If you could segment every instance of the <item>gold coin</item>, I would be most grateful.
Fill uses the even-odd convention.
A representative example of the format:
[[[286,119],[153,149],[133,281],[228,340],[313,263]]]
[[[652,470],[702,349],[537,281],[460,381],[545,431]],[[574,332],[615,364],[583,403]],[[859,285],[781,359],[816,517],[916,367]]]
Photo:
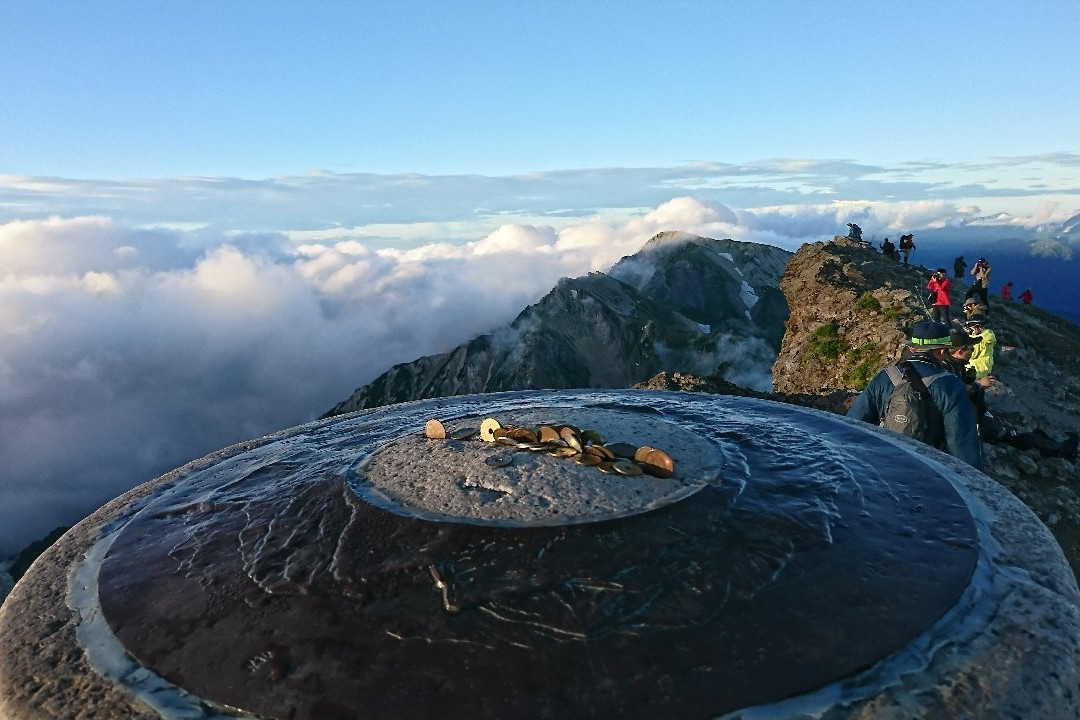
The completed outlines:
[[[500,445],[515,447],[519,445],[518,441],[510,437],[504,435],[495,439],[494,442]]]
[[[431,419],[426,422],[424,430],[425,437],[429,439],[446,439],[446,432],[442,423],[436,419]]]
[[[601,460],[598,456],[587,453],[580,453],[574,456],[574,462],[584,466],[594,466],[599,464]]]
[[[581,431],[580,436],[583,442],[587,444],[602,445],[603,443],[603,437],[595,430],[588,429]]]
[[[642,461],[644,471],[653,476],[661,478],[667,478],[674,474],[674,463],[671,457],[663,451],[654,449],[646,455]]]
[[[578,454],[578,451],[570,447],[565,446],[563,447],[558,447],[549,451],[549,454],[555,457],[570,457]]]
[[[569,425],[563,425],[558,428],[559,435],[563,438],[564,442],[569,434],[578,437],[580,436],[580,432],[575,426]]]
[[[619,459],[612,464],[615,471],[623,475],[630,476],[640,476],[643,472],[642,468],[634,462],[624,459]]]
[[[596,466],[600,471],[609,474],[616,474],[616,470],[614,468],[614,462],[610,461],[602,461]]]
[[[541,426],[538,431],[538,441],[547,443],[556,442],[562,443],[562,441],[557,430],[550,426]]]
[[[507,436],[512,438],[521,442],[533,443],[537,442],[536,434],[527,428],[521,427],[515,427],[507,432]]]
[[[637,461],[642,461],[646,455],[655,448],[645,445],[638,447],[633,456],[633,459]]]
[[[495,440],[494,432],[502,427],[500,424],[495,418],[488,418],[483,420],[480,427],[480,433],[481,439],[487,442],[494,442]]]
[[[583,446],[578,436],[571,432],[563,435],[563,439],[569,447],[579,452],[582,450]]]

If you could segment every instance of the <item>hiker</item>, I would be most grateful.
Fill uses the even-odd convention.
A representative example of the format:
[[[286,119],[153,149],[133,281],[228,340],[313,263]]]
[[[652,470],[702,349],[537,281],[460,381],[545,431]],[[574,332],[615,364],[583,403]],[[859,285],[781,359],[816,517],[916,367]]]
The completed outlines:
[[[895,427],[889,416],[888,411],[896,386],[890,373],[905,373],[914,380],[913,389],[924,399],[928,394],[932,407],[925,407],[928,427],[915,438],[929,445],[936,447],[981,470],[983,466],[981,447],[973,409],[963,382],[947,364],[948,351],[952,346],[952,337],[947,325],[928,320],[915,324],[910,338],[905,344],[901,362],[880,371],[859,395],[847,413],[849,417],[873,424],[881,424],[891,429]]]
[[[950,310],[951,302],[949,297],[950,281],[944,268],[938,268],[932,275],[926,286],[933,296],[932,307],[930,311],[930,318],[946,325],[950,323]]]
[[[862,230],[857,224],[851,223],[846,223],[849,230],[847,237],[860,241],[862,240]]]
[[[965,299],[978,294],[983,305],[989,307],[988,296],[988,290],[992,268],[985,258],[980,258],[970,272],[976,278],[972,286],[965,295]]]
[[[899,247],[905,265],[909,264],[909,258],[910,254],[916,247],[913,240],[913,234],[901,235]]]
[[[1067,432],[1065,441],[1056,441],[1046,433],[1038,428],[1031,432],[1018,431],[989,412],[984,387],[975,381],[969,365],[974,348],[974,338],[955,332],[952,336],[953,346],[948,352],[949,361],[954,371],[964,382],[974,412],[980,438],[985,442],[1007,444],[1022,450],[1037,449],[1043,456],[1076,459],[1080,436],[1074,432]]]
[[[967,266],[963,256],[958,256],[954,261],[953,267],[954,273],[954,279],[958,280],[962,280]]]
[[[964,300],[962,307],[963,316],[965,321],[970,318],[977,315],[985,316],[988,315],[988,311],[986,307],[973,298],[969,298]]]
[[[986,388],[994,383],[991,374],[994,362],[994,353],[997,342],[996,334],[987,325],[986,317],[982,315],[973,315],[965,321],[965,329],[968,335],[976,341],[968,366],[975,372],[975,381]]]
[[[1002,288],[1000,295],[1003,300],[1009,300],[1011,297],[1011,291],[1013,284],[1011,281],[1005,283]]]
[[[886,237],[881,244],[881,248],[883,256],[890,258],[895,258],[895,247],[893,243]]]
[[[1019,297],[1023,304],[1028,305],[1032,303],[1033,299],[1033,295],[1031,289],[1026,289]]]

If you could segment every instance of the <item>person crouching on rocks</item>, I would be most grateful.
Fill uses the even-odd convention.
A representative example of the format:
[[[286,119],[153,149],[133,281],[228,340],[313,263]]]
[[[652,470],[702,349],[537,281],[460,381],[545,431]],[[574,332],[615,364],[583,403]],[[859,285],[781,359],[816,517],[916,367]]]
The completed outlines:
[[[948,351],[953,345],[949,327],[945,324],[927,320],[916,324],[903,350],[901,362],[880,371],[858,396],[847,413],[848,417],[874,424],[887,424],[885,418],[896,386],[890,371],[915,372],[934,406],[927,409],[932,421],[931,426],[921,435],[912,437],[950,454],[980,470],[983,466],[982,451],[973,409],[964,384],[949,365]]]
[[[934,294],[933,302],[930,311],[931,318],[946,325],[950,323],[950,310],[951,302],[949,297],[950,281],[944,268],[938,268],[932,275],[927,285],[927,290]]]

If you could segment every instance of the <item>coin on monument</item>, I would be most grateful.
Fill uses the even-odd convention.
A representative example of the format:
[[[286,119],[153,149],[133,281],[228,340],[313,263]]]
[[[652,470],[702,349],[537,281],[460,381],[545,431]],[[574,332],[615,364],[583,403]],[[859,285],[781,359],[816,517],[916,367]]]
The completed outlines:
[[[514,453],[507,451],[505,452],[499,452],[488,457],[483,461],[488,465],[494,467],[504,467],[514,463]]]
[[[642,468],[634,462],[625,459],[621,459],[614,462],[613,465],[614,470],[620,474],[628,476],[638,476],[644,473],[643,472]]]
[[[480,433],[481,439],[487,442],[495,442],[494,432],[502,427],[500,424],[495,418],[488,418],[483,420],[480,427]]]
[[[661,478],[671,477],[674,472],[674,463],[671,457],[665,451],[655,449],[647,453],[642,461],[644,471],[651,475]]]
[[[562,441],[557,430],[550,426],[541,426],[537,432],[539,442],[550,443],[555,442],[562,443]]]
[[[654,448],[648,445],[644,445],[637,448],[632,458],[637,461],[642,461],[648,453],[654,450]]]
[[[633,458],[637,450],[637,446],[624,442],[616,442],[605,445],[605,447],[617,457],[626,458]]]
[[[446,439],[446,432],[442,423],[436,419],[431,419],[426,422],[424,430],[425,437],[429,439]]]

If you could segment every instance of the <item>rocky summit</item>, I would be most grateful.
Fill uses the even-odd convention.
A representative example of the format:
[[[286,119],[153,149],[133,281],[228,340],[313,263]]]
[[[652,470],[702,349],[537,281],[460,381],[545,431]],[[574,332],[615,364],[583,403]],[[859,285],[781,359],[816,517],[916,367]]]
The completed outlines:
[[[543,299],[522,311],[510,325],[479,337],[448,352],[397,365],[327,412],[324,417],[405,401],[475,393],[531,389],[591,388],[624,388],[664,370],[720,375],[740,384],[768,388],[770,366],[780,346],[788,307],[778,286],[791,253],[773,247],[730,240],[715,240],[678,233],[662,233],[651,239],[637,254],[620,259],[608,272],[562,279]]]
[[[901,346],[913,324],[927,317],[920,297],[932,269],[914,265],[906,266],[883,256],[866,245],[839,236],[832,241],[804,245],[791,258],[780,284],[791,310],[781,348],[773,368],[774,393],[749,393],[756,396],[842,413],[879,369],[899,359]],[[991,296],[987,320],[999,340],[994,368],[997,382],[986,391],[990,412],[1021,431],[1043,431],[1059,441],[1069,432],[1080,432],[1080,327],[1038,308]],[[1018,496],[1047,524],[1061,545],[1075,573],[1080,574],[1080,475],[1076,461],[1001,444],[983,443],[987,473]],[[637,387],[748,395],[748,391],[719,379],[664,372]],[[969,286],[954,280],[951,290],[954,317],[961,316],[960,307]]]

